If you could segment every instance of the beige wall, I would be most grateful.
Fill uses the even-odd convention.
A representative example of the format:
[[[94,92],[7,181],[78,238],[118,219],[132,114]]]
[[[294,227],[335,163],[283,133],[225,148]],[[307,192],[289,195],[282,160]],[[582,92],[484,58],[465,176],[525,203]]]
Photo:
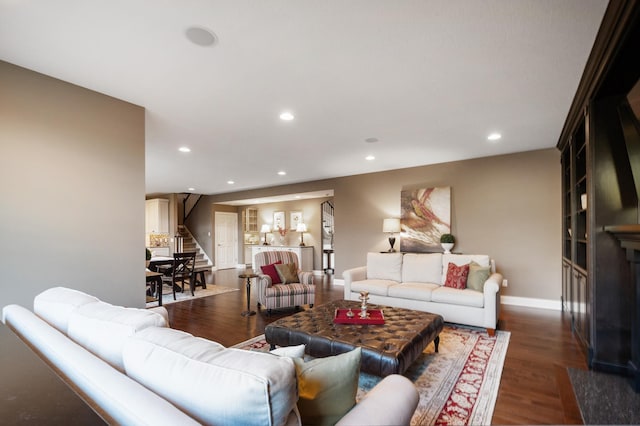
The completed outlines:
[[[340,278],[345,269],[365,264],[367,251],[383,251],[388,249],[387,236],[381,232],[384,217],[400,216],[400,191],[407,189],[426,187],[450,186],[452,197],[452,233],[456,236],[457,244],[454,250],[466,253],[485,253],[495,258],[499,270],[508,279],[509,287],[503,289],[503,295],[554,300],[559,301],[561,293],[561,234],[560,171],[559,152],[554,148],[534,151],[346,177],[207,197],[208,203],[300,192],[333,189],[335,209],[335,249],[336,277]]]
[[[0,288],[0,306],[15,302],[31,308],[34,295],[49,287],[62,285],[86,291],[110,302],[132,306],[144,306],[144,293],[141,286],[144,281],[144,242],[145,178],[144,173],[145,113],[143,108],[0,61],[0,184],[2,199],[0,214],[0,258],[2,274]]]
[[[560,174],[559,152],[554,149],[543,150],[390,171],[336,179],[334,188],[336,231],[335,237],[336,271],[339,276],[347,268],[365,264],[366,251],[382,251],[388,249],[387,236],[381,232],[383,218],[400,215],[400,191],[407,189],[446,186],[451,186],[452,233],[456,236],[455,252],[488,254],[496,260],[498,270],[508,279],[509,287],[502,290],[502,295],[559,300],[561,293],[561,237]]]

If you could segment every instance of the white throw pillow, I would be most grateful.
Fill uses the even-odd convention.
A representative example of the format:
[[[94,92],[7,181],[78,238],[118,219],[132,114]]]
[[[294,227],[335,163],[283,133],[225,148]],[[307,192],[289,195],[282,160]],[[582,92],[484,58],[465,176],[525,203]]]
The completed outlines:
[[[367,279],[392,280],[398,282],[402,282],[402,265],[403,253],[377,253],[369,252],[367,255]]]

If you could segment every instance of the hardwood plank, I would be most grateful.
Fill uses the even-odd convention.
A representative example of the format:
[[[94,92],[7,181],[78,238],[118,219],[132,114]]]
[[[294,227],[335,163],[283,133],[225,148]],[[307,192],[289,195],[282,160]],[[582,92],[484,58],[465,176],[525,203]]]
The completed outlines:
[[[510,306],[504,305],[501,310],[501,317],[498,329],[510,331],[511,335],[492,423],[497,424],[581,424],[582,421],[566,371],[566,367],[587,368],[585,359],[571,332],[569,320],[561,312]],[[264,310],[251,317],[243,317],[239,314],[246,308],[245,281],[237,277],[245,270],[230,269],[207,274],[207,286],[214,284],[240,288],[240,291],[167,305],[172,327],[230,346],[263,333],[266,325],[275,320],[294,313],[294,309],[285,309],[268,316]],[[317,279],[316,305],[343,298],[343,286],[333,286],[333,277],[329,274]],[[256,298],[252,287],[251,306],[256,307]]]

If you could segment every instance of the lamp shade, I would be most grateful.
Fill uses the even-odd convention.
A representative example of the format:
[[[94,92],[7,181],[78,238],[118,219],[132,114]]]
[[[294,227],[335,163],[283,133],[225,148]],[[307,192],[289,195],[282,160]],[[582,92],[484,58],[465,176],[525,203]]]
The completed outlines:
[[[267,224],[263,224],[261,228],[261,233],[269,233],[271,231],[270,227],[271,226]]]
[[[307,229],[306,224],[302,223],[298,223],[296,228],[296,232],[307,232]]]
[[[400,219],[396,218],[386,218],[383,222],[383,232],[386,233],[391,233],[400,232],[401,230],[400,223]]]

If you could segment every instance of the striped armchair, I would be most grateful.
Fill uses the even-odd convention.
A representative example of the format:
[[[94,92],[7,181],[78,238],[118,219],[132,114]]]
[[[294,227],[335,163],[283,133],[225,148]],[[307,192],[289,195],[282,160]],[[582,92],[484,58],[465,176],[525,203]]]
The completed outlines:
[[[254,272],[259,275],[257,282],[257,287],[258,309],[263,305],[269,312],[273,309],[298,306],[308,304],[313,307],[315,296],[315,289],[313,272],[304,272],[299,269],[299,262],[296,254],[292,252],[283,250],[284,251],[264,251],[256,254],[254,260]],[[272,264],[280,261],[284,264],[295,264],[298,272],[299,283],[281,284],[273,284],[270,276],[262,273],[261,266]]]

